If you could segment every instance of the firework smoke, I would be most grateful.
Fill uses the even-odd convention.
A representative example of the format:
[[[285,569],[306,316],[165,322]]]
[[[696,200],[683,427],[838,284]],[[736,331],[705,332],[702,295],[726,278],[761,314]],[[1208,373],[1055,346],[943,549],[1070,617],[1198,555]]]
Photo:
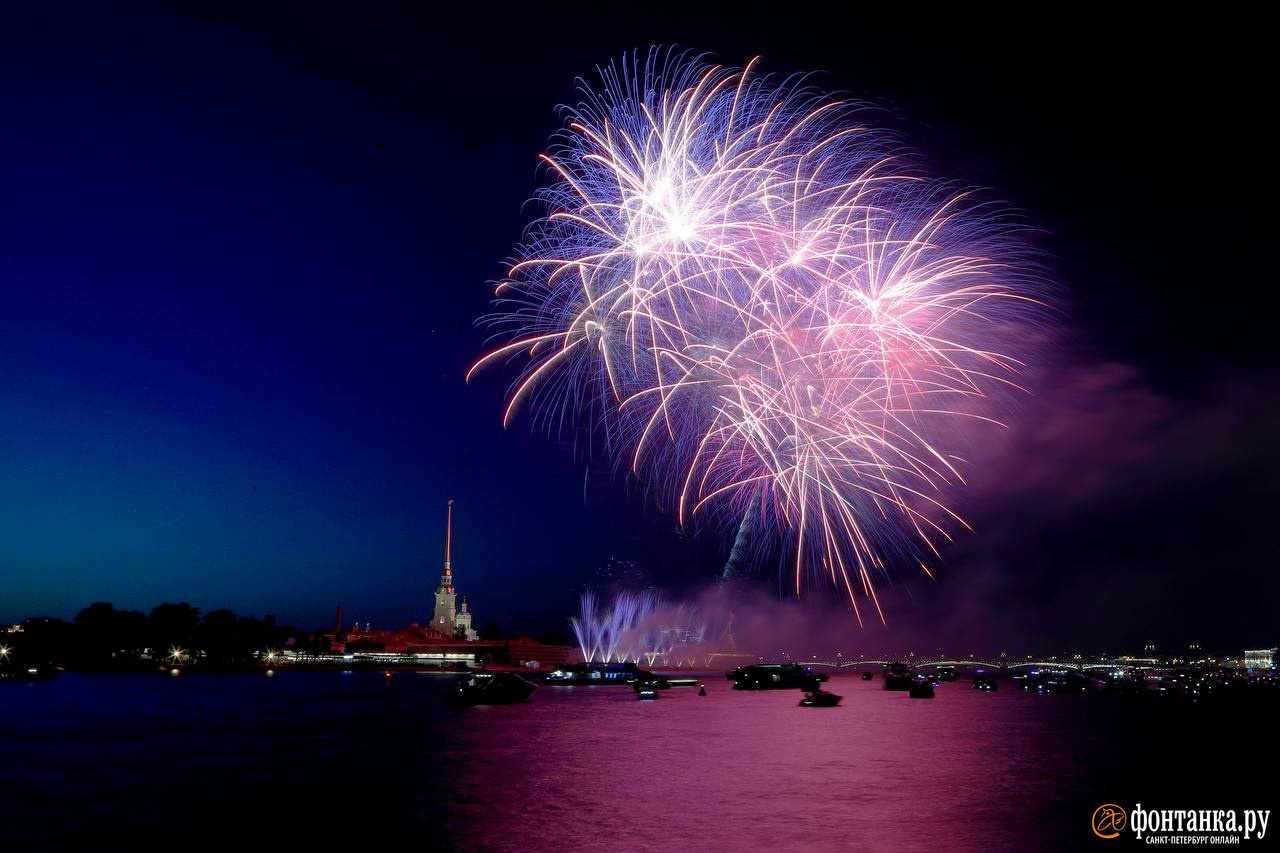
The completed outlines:
[[[995,420],[1005,392],[1014,388],[1040,304],[1034,265],[1010,218],[912,167],[897,138],[867,125],[870,112],[805,86],[800,78],[778,79],[657,52],[604,69],[599,90],[587,90],[544,158],[555,179],[539,196],[547,213],[531,225],[487,320],[502,343],[473,367],[519,358],[524,370],[512,389],[504,423],[525,405],[551,430],[583,425],[602,442],[605,454],[663,495],[685,525],[695,519],[737,537],[731,565],[745,565],[781,541],[796,594],[806,577],[825,578],[845,591],[857,612],[860,595],[876,602],[875,586],[893,564],[925,565],[960,519],[944,503],[961,478],[960,422]]]

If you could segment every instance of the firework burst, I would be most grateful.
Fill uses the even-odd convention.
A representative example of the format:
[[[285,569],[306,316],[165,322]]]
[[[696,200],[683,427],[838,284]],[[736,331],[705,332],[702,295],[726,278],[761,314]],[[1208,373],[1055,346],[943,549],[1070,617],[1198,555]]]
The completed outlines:
[[[487,319],[501,344],[473,367],[517,358],[524,367],[511,392],[503,423],[527,405],[552,430],[586,425],[611,458],[664,495],[680,518],[738,530],[731,565],[751,562],[739,550],[783,541],[790,583],[798,595],[806,577],[825,578],[846,592],[857,613],[862,596],[880,609],[875,587],[893,564],[908,561],[922,567],[960,520],[943,502],[961,478],[958,421],[991,419],[1005,390],[1015,387],[1030,326],[1039,313],[1038,281],[1017,227],[999,211],[910,166],[897,137],[866,125],[872,111],[831,98],[798,78],[778,79],[669,54],[652,53],[605,69],[544,156],[554,180],[539,196],[547,213],[531,225]]]

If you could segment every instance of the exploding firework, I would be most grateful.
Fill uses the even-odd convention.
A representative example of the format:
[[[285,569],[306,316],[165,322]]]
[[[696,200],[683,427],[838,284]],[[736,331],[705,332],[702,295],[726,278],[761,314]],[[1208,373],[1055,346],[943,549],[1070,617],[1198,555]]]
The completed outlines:
[[[925,564],[960,519],[944,502],[961,477],[960,422],[993,420],[1004,392],[1016,385],[1040,305],[1036,270],[1011,218],[913,167],[895,136],[867,125],[872,112],[809,88],[801,78],[778,79],[656,52],[603,70],[601,88],[588,90],[545,156],[554,181],[539,195],[547,213],[531,225],[506,278],[498,284],[491,325],[501,343],[474,366],[519,358],[524,369],[512,388],[503,423],[527,405],[550,430],[585,425],[610,458],[666,497],[682,523],[700,519],[735,535],[728,573],[780,541],[796,594],[806,576],[824,577],[846,592],[856,611],[862,594],[881,612],[875,585],[894,563]]]

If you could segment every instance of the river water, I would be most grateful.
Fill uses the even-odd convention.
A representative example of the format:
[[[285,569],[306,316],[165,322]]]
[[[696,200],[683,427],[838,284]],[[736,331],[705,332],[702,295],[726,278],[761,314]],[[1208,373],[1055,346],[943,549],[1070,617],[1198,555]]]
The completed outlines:
[[[387,682],[380,673],[284,672],[271,679],[261,675],[63,676],[53,681],[0,687],[0,849],[147,849],[153,846],[360,850],[395,849],[489,851],[560,850],[989,850],[1080,849],[1104,843],[1090,832],[1090,814],[1102,803],[1174,808],[1271,808],[1275,786],[1249,785],[1244,771],[1276,767],[1275,707],[1258,703],[1211,705],[1109,695],[1032,696],[1006,682],[998,694],[975,692],[965,680],[940,686],[933,700],[914,700],[852,676],[835,676],[827,687],[846,698],[837,709],[799,708],[799,691],[736,693],[720,673],[705,675],[708,696],[676,687],[645,703],[624,687],[541,687],[526,705],[462,709],[444,707],[439,698],[460,676],[402,672]]]

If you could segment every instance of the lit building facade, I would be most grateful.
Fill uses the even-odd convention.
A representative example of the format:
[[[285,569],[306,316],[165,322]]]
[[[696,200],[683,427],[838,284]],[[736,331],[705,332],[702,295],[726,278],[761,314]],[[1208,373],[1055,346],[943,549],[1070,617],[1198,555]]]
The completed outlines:
[[[1280,651],[1276,648],[1257,650],[1245,650],[1243,663],[1246,668],[1252,670],[1269,670],[1275,668],[1277,664],[1277,655]]]

